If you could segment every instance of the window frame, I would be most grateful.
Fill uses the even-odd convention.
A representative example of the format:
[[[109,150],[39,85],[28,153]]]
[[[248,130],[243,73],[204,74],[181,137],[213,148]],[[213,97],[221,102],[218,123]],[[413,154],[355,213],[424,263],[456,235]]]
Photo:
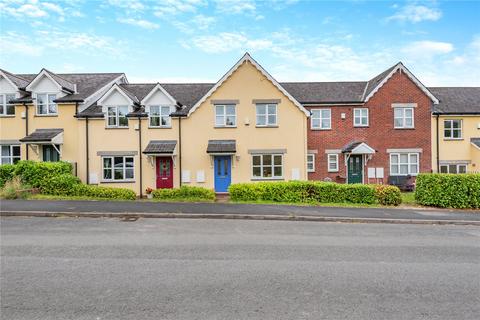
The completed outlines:
[[[331,153],[327,154],[327,172],[339,172],[339,155],[335,153]],[[335,164],[335,169],[331,169],[330,166],[331,163],[336,163]],[[336,157],[335,158],[334,162],[332,162],[330,158],[332,156]]]
[[[448,140],[462,140],[463,138],[463,120],[461,119],[444,119],[444,121],[443,126],[444,124],[443,131],[443,139]],[[458,121],[460,124],[459,129],[453,128],[453,125],[454,121]],[[458,137],[453,137],[453,132],[455,131],[460,131],[460,136]],[[445,134],[448,129],[450,131],[450,135],[449,137],[445,136]],[[445,125],[448,122],[450,122],[450,128],[447,129]]]
[[[464,163],[460,164],[450,163],[452,164],[447,163],[445,164],[441,164],[440,167],[439,173],[452,174],[466,174],[467,172],[468,165]],[[455,173],[451,173],[450,170],[450,166],[455,166],[456,170],[456,172]],[[460,166],[465,167],[465,172],[461,173],[459,172],[459,168]],[[447,172],[442,172],[441,168],[443,167],[445,167],[447,168]]]
[[[284,155],[280,153],[263,153],[259,154],[251,154],[251,180],[284,180]],[[264,167],[271,167],[272,177],[264,177]],[[264,156],[271,156],[271,165],[264,165]],[[261,176],[255,176],[253,171],[255,167],[259,167],[260,169]],[[281,167],[281,176],[275,176],[275,167]],[[275,165],[275,159],[276,155],[281,157],[281,165]],[[254,157],[260,157],[260,165],[254,165]]]
[[[276,103],[256,103],[255,106],[255,113],[256,127],[277,127],[278,125],[278,104]],[[265,106],[265,113],[261,114],[259,114],[258,106]],[[259,116],[261,117],[265,117],[265,124],[259,124]],[[275,113],[269,113],[270,106],[274,106]],[[270,116],[274,116],[275,117],[275,121],[274,123],[270,123],[270,119],[269,121]]]
[[[128,105],[108,105],[110,106],[106,106],[106,117],[105,115],[106,121],[106,127],[109,128],[127,128],[129,127],[129,123],[127,115],[128,113]],[[128,124],[124,125],[120,125],[119,107],[120,108],[126,108],[125,118]],[[112,109],[110,108],[115,108],[115,115],[111,116],[109,114],[109,109]],[[111,118],[115,119],[116,123],[115,125],[110,125],[109,123],[109,119]]]
[[[172,113],[172,109],[171,106],[165,105],[150,105],[149,107],[148,118],[149,128],[170,128],[172,127],[170,114]],[[152,108],[159,108],[158,115],[156,115],[152,116]],[[152,125],[152,119],[154,118],[158,118],[159,120],[159,125]],[[167,124],[163,125],[162,124],[162,119],[163,119],[166,118],[167,120]],[[168,108],[168,115],[163,114],[163,110],[165,109]]]
[[[6,145],[0,145],[0,165],[7,164],[12,164],[16,163],[14,159],[14,158],[18,158],[17,161],[17,162],[21,160],[21,145],[17,144],[10,144]],[[1,149],[5,148],[3,147],[8,147],[9,151],[9,155],[8,156],[4,156]],[[19,154],[18,156],[14,156],[13,153],[13,148],[18,146]],[[7,159],[10,161],[7,163],[3,163],[4,158],[5,159]]]
[[[356,127],[368,127],[369,125],[369,108],[354,108],[353,111],[353,126]],[[365,118],[365,116],[362,115],[362,111],[366,111],[366,121],[367,119],[366,124],[364,124],[362,123],[362,119]],[[360,115],[361,116],[357,117],[356,112],[359,111],[360,111]],[[356,123],[357,118],[358,119],[360,119],[360,123]]]
[[[102,165],[102,182],[119,182],[117,183],[126,182],[131,182],[135,181],[135,157],[132,155],[128,155],[124,156],[103,156],[101,157]],[[122,173],[123,178],[121,179],[115,179],[115,158],[123,158]],[[132,160],[132,174],[133,172],[132,178],[126,178],[126,174],[127,168],[126,163],[126,158],[131,158]],[[105,165],[105,159],[109,158],[111,162],[111,167],[106,168]],[[105,170],[110,170],[111,178],[105,178]]]
[[[13,100],[16,98],[16,94],[14,93],[2,93],[4,94],[0,94],[1,99],[0,104],[1,105],[3,110],[0,113],[0,117],[4,117],[15,116],[15,104],[13,103],[8,103],[9,100]],[[13,113],[8,113],[7,111],[9,110],[9,106],[12,107],[13,107]],[[13,99],[7,99],[7,96],[13,96]]]
[[[310,110],[311,115],[310,118],[310,126],[312,130],[331,130],[332,128],[332,113],[331,108],[316,108]],[[324,119],[328,119],[329,121],[329,126],[327,127],[322,127],[322,123]],[[324,118],[322,114],[323,114],[323,111],[328,111],[329,115],[329,117],[328,118]],[[314,126],[314,120],[319,120],[319,126]],[[314,117],[314,112],[316,111],[320,112],[319,113],[319,117]]]
[[[414,152],[397,152],[393,153],[390,153],[389,160],[389,172],[391,176],[406,176],[410,175],[413,176],[417,176],[420,172],[420,153]],[[407,173],[403,174],[401,173],[401,169],[400,169],[402,165],[407,165]],[[412,173],[411,171],[411,167],[412,165],[416,165],[417,169],[417,173]],[[407,155],[407,162],[401,162],[401,155]],[[397,164],[393,164],[392,160],[393,156],[397,156],[398,158],[398,162]],[[415,163],[411,162],[411,156],[412,156],[416,154],[417,160]],[[394,174],[392,169],[394,165],[398,167],[398,171]]]
[[[310,173],[315,172],[315,163],[316,155],[313,153],[308,153],[307,156],[307,172]],[[309,168],[309,166],[311,163],[311,168]],[[313,159],[309,160],[309,158],[310,157]]]
[[[394,115],[393,119],[394,125],[394,129],[414,129],[415,127],[415,123],[414,119],[415,115],[414,111],[415,107],[394,107],[393,109]],[[411,110],[412,114],[412,122],[411,126],[406,126],[406,121],[407,117],[405,116],[406,114],[406,110]],[[400,117],[396,117],[395,112],[396,114],[396,110],[402,110],[402,116]],[[399,126],[396,125],[396,119],[402,119],[402,124]]]
[[[217,128],[233,128],[237,127],[237,105],[235,104],[214,104],[214,127]],[[227,107],[230,107],[228,106],[233,106],[234,111],[234,115],[228,114],[227,113]],[[231,125],[227,124],[227,117],[230,117],[229,118],[233,117],[234,121],[235,122]],[[223,112],[221,114],[217,114],[217,107],[221,107],[223,108]],[[222,117],[224,121],[220,124],[217,123],[217,119],[218,117]]]
[[[46,92],[35,93],[35,108],[36,116],[58,116],[58,104],[53,102],[56,98],[57,94],[56,93]],[[42,95],[46,96],[46,102],[41,104],[38,103],[38,96],[42,96]],[[45,106],[46,108],[46,113],[40,113],[39,111],[39,107],[41,106]],[[50,112],[50,107],[51,105],[55,106],[55,112]],[[51,101],[48,99],[52,96],[54,96],[53,100],[52,98],[52,103],[48,102]]]

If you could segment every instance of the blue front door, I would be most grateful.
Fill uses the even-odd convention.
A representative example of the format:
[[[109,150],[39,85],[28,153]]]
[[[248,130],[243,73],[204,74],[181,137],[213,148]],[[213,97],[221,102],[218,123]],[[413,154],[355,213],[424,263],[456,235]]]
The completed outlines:
[[[229,186],[231,182],[231,156],[214,156],[214,165],[215,187],[215,192],[227,192]]]

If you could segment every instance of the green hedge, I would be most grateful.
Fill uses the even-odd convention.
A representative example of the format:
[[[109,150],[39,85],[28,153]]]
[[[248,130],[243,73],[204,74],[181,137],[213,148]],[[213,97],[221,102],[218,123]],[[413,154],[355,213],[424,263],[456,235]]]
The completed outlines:
[[[184,199],[204,201],[207,200],[215,200],[215,194],[213,190],[208,189],[200,187],[188,186],[181,186],[183,187],[172,189],[157,189],[152,192],[154,199],[175,200],[180,200]]]
[[[7,164],[3,164],[5,165],[0,165],[0,188],[2,188],[5,184],[7,181],[12,180],[15,175],[15,165]]]
[[[329,182],[299,181],[291,181],[289,182],[269,182],[247,183],[232,184],[229,188],[230,198],[235,201],[266,201],[296,203],[359,203],[370,204],[379,203],[387,205],[397,205],[401,203],[400,191],[397,187],[356,184],[341,184]]]
[[[35,188],[40,188],[47,178],[48,179],[64,174],[72,174],[73,168],[71,163],[61,161],[59,162],[39,162],[23,160],[14,165],[15,168],[14,173],[15,176],[20,176],[23,182]]]
[[[480,208],[480,174],[437,174],[421,174],[417,176],[416,181],[415,199],[420,204],[428,206],[459,208]]]

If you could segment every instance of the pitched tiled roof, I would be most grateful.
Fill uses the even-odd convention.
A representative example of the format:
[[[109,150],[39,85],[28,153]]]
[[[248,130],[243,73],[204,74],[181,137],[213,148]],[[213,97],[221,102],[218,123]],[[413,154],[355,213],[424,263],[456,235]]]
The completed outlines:
[[[174,83],[168,84],[163,82],[161,85],[178,103],[185,106],[174,114],[179,115],[186,115],[196,102],[202,98],[214,85],[213,83]]]
[[[367,83],[359,81],[361,82],[286,82],[280,83],[282,87],[286,89],[296,100],[303,104],[322,103],[349,102],[361,102],[364,90]]]
[[[54,138],[59,134],[63,132],[63,129],[36,129],[34,132],[19,140],[22,142],[35,142],[46,141],[50,141]]]
[[[444,114],[480,114],[480,87],[432,87],[428,89],[439,99],[439,104],[434,106],[433,113]]]
[[[342,152],[344,153],[348,153],[355,149],[358,146],[363,143],[360,141],[354,141],[349,143],[342,148]]]
[[[75,84],[56,74],[46,69],[42,69],[49,75],[63,88],[73,93],[75,92]]]
[[[208,142],[207,153],[235,153],[236,151],[236,141],[234,140],[209,140]]]
[[[22,89],[26,87],[30,81],[30,80],[24,78],[18,75],[15,75],[5,70],[1,69],[0,69],[8,79],[14,83],[18,88]]]
[[[173,154],[174,151],[177,143],[175,140],[151,140],[143,152],[145,154],[159,154],[166,153]]]
[[[393,66],[384,71],[368,81],[367,88],[366,86],[365,92],[362,98],[363,99],[369,95],[378,85],[383,80],[387,77],[398,64],[397,64]]]

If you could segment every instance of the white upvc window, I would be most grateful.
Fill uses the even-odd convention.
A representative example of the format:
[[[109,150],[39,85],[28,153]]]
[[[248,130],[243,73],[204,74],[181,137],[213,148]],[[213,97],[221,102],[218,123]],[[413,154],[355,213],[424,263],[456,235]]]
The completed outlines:
[[[56,94],[41,93],[37,93],[36,96],[36,109],[37,115],[56,115],[58,114],[57,105],[54,101],[56,98]]]
[[[467,172],[467,165],[465,164],[442,164],[444,165],[440,165],[440,173],[460,174],[463,174]]]
[[[419,153],[390,153],[390,175],[417,175],[419,172]]]
[[[453,119],[451,120],[444,120],[444,138],[447,139],[462,139],[462,120],[460,119]]]
[[[158,106],[150,106],[149,109],[150,109],[149,114],[149,126],[152,127],[167,127],[167,128],[171,127],[171,120],[170,116],[171,110],[170,106],[160,106],[156,105]]]
[[[357,127],[367,127],[369,124],[369,109],[367,108],[354,108],[354,126]]]
[[[263,127],[273,126],[277,126],[277,104],[256,104],[256,126]]]
[[[20,145],[1,145],[1,160],[0,164],[14,164],[19,161],[20,161],[21,157],[20,150]]]
[[[338,154],[327,154],[328,160],[328,172],[337,172],[339,171],[339,167],[338,158],[339,160]]]
[[[395,107],[394,110],[394,128],[404,129],[405,128],[414,128],[414,108],[410,107]]]
[[[15,99],[15,94],[0,94],[0,116],[15,115],[15,108],[13,103],[10,103],[10,101]]]
[[[283,179],[283,154],[259,154],[257,155],[252,155],[252,179]]]
[[[236,127],[236,105],[232,104],[229,104],[225,105],[215,105],[215,127]]]
[[[108,106],[107,109],[107,127],[113,127],[111,128],[120,127],[128,127],[128,120],[127,116],[128,110],[128,106]]]
[[[307,172],[315,172],[315,154],[311,153],[313,154],[307,154]]]
[[[130,181],[134,180],[134,157],[130,156],[105,156],[102,158],[103,168],[103,181]]]
[[[312,109],[311,112],[311,128],[313,129],[322,130],[326,130],[331,129],[331,109]]]

